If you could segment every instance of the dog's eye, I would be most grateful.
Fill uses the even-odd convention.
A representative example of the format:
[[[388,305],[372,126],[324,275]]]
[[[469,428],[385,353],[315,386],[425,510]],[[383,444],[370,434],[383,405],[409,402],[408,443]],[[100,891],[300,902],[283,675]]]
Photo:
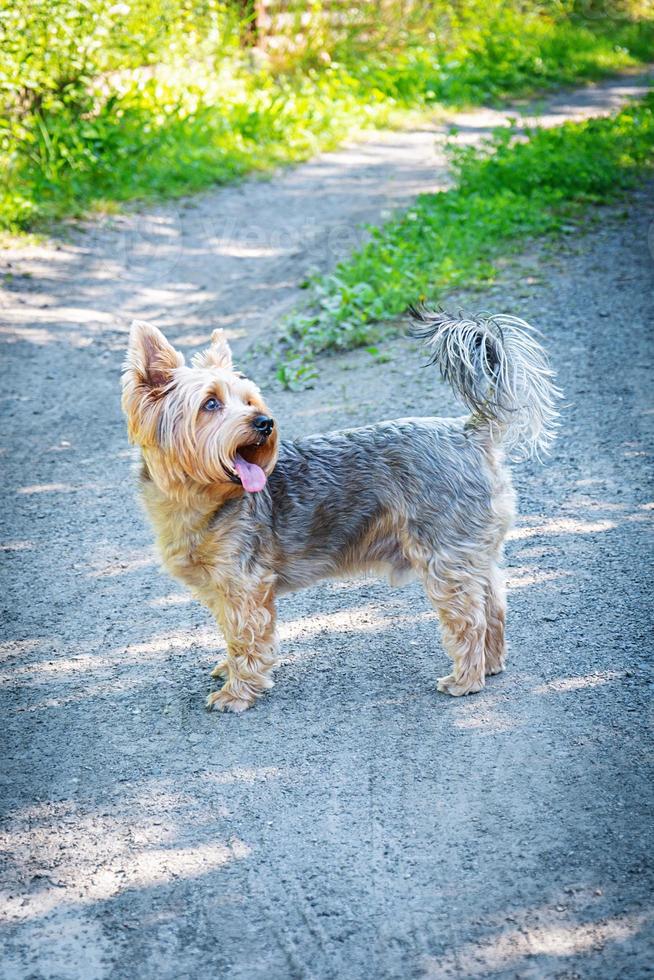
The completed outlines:
[[[217,398],[211,397],[203,404],[202,408],[206,411],[211,412],[219,410],[222,406],[221,402]]]

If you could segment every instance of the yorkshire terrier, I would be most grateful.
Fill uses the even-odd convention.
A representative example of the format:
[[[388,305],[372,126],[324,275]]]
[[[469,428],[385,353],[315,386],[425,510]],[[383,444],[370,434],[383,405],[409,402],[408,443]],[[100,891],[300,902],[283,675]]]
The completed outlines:
[[[425,340],[433,362],[470,409],[468,418],[404,418],[281,443],[276,423],[256,384],[235,369],[224,332],[215,330],[209,347],[188,364],[157,328],[139,320],[132,324],[123,381],[123,403],[130,439],[141,447],[140,489],[165,567],[188,586],[214,615],[226,639],[227,656],[211,673],[225,684],[207,699],[208,708],[241,712],[273,685],[271,673],[276,661],[276,595],[310,586],[323,578],[366,572],[387,574],[393,584],[417,575],[441,621],[443,646],[453,663],[452,672],[438,680],[437,690],[458,696],[481,691],[486,677],[504,670],[506,601],[501,560],[503,542],[515,516],[515,496],[504,456],[545,452],[556,433],[558,391],[545,353],[528,323],[506,315],[467,318],[413,309],[413,334]]]

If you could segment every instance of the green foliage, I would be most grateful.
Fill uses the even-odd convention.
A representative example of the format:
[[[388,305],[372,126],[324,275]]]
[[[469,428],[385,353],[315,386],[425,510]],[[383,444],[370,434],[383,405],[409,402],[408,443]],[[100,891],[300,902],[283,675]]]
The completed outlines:
[[[286,388],[290,390],[299,390],[313,387],[313,383],[317,379],[318,375],[317,371],[313,363],[305,357],[300,357],[295,359],[291,358],[278,365],[276,373],[276,377],[282,384]]]
[[[388,106],[357,104],[340,78],[332,81],[328,75],[294,81],[267,75],[226,78],[207,73],[202,65],[187,70],[184,91],[179,90],[175,79],[163,73],[124,85],[120,94],[102,103],[95,112],[81,117],[64,105],[55,112],[37,113],[33,131],[26,135],[24,150],[7,154],[9,175],[4,191],[0,190],[0,212],[9,226],[29,227],[38,219],[80,213],[91,204],[186,194],[216,183],[231,181],[249,171],[265,171],[290,160],[304,160],[323,148],[333,147],[357,124],[364,125],[388,119]]]
[[[604,202],[632,185],[645,168],[654,164],[654,94],[612,117],[567,124],[551,129],[534,129],[524,138],[509,126],[499,130],[481,149],[451,149],[457,185],[453,190],[420,196],[410,209],[372,232],[371,241],[336,268],[334,274],[315,278],[309,284],[309,306],[287,323],[285,341],[296,365],[324,350],[342,350],[370,344],[383,333],[383,321],[402,313],[410,303],[437,299],[447,289],[491,281],[497,272],[493,263],[497,256],[521,248],[526,237],[559,231],[585,205]]]
[[[317,0],[311,4],[311,27],[280,69],[280,59],[243,49],[244,17],[252,4],[191,0],[0,0],[0,227],[16,230],[36,227],[44,221],[123,201],[180,195],[286,162],[304,160],[319,150],[331,148],[359,127],[385,125],[406,109],[426,110],[436,102],[476,102],[604,73],[651,56],[654,27],[651,21],[597,16],[580,20],[571,1],[466,0],[413,4],[414,18],[406,22],[400,0],[384,0],[386,18],[371,26],[356,18],[365,5],[345,4],[347,27],[334,31]]]
[[[654,25],[651,20],[631,21],[606,14],[587,20],[566,13],[567,4],[520,4],[508,2],[490,3],[485,0],[469,0],[459,5],[450,4],[430,44],[415,44],[375,60],[362,62],[359,74],[385,94],[403,103],[420,101],[453,105],[467,105],[537,91],[586,79],[591,80],[640,60],[651,60],[654,43]]]

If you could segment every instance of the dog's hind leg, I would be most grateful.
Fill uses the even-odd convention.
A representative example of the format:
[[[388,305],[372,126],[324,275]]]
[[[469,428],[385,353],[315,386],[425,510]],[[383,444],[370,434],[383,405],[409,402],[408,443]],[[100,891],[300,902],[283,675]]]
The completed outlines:
[[[505,577],[503,571],[494,561],[491,566],[486,587],[485,600],[486,629],[485,644],[485,675],[494,675],[504,670],[506,658],[506,647],[505,632],[506,610]]]
[[[424,580],[427,595],[437,610],[442,628],[442,641],[444,649],[453,662],[453,671],[438,680],[438,691],[457,696],[478,692],[485,686],[485,643],[487,630],[486,613],[486,602],[487,586],[486,576],[481,573],[476,574],[474,569],[439,565],[435,569],[431,563]]]

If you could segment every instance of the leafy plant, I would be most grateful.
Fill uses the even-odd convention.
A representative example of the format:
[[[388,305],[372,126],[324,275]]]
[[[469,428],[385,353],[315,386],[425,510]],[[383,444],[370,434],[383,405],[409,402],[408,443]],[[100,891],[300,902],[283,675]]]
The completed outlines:
[[[460,286],[493,281],[497,257],[522,247],[525,237],[563,231],[583,207],[608,200],[633,184],[644,169],[654,164],[654,94],[611,117],[566,124],[550,129],[534,129],[525,137],[509,126],[501,129],[480,148],[451,149],[457,186],[451,190],[420,196],[412,207],[380,228],[372,228],[370,241],[337,267],[332,275],[312,278],[307,306],[287,321],[283,341],[288,355],[295,364],[322,351],[349,349],[370,344],[385,333],[384,323],[403,312],[410,303],[437,299],[445,291]]]
[[[312,387],[314,382],[319,375],[313,363],[303,358],[296,359],[290,359],[278,365],[276,376],[285,388],[292,390],[298,390]]]

